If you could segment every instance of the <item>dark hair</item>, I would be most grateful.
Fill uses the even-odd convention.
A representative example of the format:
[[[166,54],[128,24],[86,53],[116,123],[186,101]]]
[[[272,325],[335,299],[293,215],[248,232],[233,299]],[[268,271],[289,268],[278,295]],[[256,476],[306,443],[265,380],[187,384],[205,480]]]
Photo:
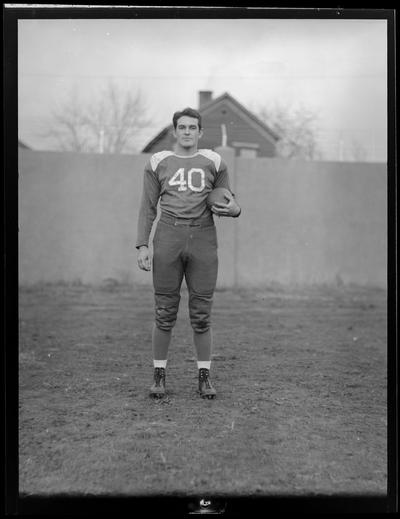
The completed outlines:
[[[188,107],[180,111],[178,111],[174,113],[173,118],[173,125],[176,130],[178,119],[183,116],[186,116],[198,119],[199,130],[200,129],[202,128],[201,121],[201,117],[200,113],[196,110],[189,107]]]

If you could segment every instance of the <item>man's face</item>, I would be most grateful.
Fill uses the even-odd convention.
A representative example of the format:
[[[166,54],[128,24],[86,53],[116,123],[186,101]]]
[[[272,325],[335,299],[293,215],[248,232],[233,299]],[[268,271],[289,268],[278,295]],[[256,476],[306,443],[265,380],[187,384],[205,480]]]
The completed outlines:
[[[183,116],[178,119],[176,129],[174,129],[174,135],[177,140],[178,146],[186,150],[190,149],[197,150],[198,141],[201,137],[203,133],[199,128],[198,119],[193,117]]]

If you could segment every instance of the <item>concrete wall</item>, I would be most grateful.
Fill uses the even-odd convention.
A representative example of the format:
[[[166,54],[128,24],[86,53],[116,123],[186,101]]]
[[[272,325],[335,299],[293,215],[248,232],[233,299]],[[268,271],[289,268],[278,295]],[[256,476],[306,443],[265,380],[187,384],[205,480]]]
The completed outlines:
[[[122,155],[118,156],[46,152],[21,151],[19,165],[19,274],[21,283],[32,283],[40,281],[77,281],[98,283],[107,278],[113,278],[118,280],[143,282],[148,276],[137,268],[135,243],[136,237],[136,223],[142,184],[143,167],[148,157],[144,155],[132,156]]]
[[[386,287],[387,193],[386,165],[380,164],[328,163],[291,161],[266,158],[255,159],[233,158],[233,149],[220,150],[230,167],[231,183],[244,212],[239,219],[217,219],[220,259],[219,286],[260,286],[275,282],[284,284],[349,283]],[[22,284],[50,281],[99,283],[109,278],[132,283],[151,283],[151,276],[137,268],[135,243],[137,217],[141,194],[143,167],[149,155],[98,155],[20,150],[19,173],[19,275]]]
[[[238,276],[238,285],[256,284],[257,280],[287,284],[343,283],[386,286],[387,238],[387,189],[386,166],[378,164],[329,163],[262,159],[239,159],[237,161],[238,194],[243,208],[243,217],[239,221]]]

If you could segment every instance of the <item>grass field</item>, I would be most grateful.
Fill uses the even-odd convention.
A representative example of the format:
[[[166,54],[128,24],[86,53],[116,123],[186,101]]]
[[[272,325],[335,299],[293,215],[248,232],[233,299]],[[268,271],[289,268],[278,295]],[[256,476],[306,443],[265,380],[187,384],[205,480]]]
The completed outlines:
[[[211,376],[218,393],[216,400],[202,400],[197,393],[197,374],[187,310],[187,295],[184,291],[169,358],[167,377],[168,397],[156,402],[147,397],[152,378],[151,331],[153,316],[153,296],[150,288],[112,285],[102,287],[43,285],[20,289],[19,444],[20,491],[23,495],[63,493],[75,494],[182,495],[244,495],[385,494],[387,485],[386,436],[386,295],[385,291],[345,287],[335,288],[217,291],[214,304],[214,351]]]

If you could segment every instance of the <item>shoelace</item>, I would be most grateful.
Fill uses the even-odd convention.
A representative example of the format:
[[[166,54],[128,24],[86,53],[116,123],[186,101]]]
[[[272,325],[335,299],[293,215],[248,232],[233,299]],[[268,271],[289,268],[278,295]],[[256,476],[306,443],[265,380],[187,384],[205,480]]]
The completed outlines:
[[[163,368],[156,368],[155,371],[155,383],[158,385],[160,385],[160,383],[164,378],[165,380],[165,373]]]
[[[200,382],[204,382],[204,383],[208,389],[209,387],[210,389],[211,385],[209,378],[209,374],[208,370],[202,370],[201,368],[199,375]]]

